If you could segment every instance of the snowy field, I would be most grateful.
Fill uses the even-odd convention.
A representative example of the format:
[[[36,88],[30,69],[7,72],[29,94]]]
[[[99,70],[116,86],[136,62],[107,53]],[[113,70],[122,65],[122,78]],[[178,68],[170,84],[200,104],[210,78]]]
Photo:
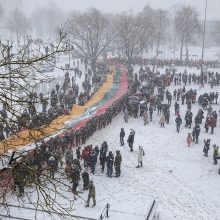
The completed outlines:
[[[189,149],[186,142],[187,134],[193,130],[184,127],[184,120],[179,134],[176,129],[174,110],[174,101],[172,101],[170,123],[162,129],[159,124],[159,117],[155,111],[153,115],[153,121],[145,126],[142,118],[134,119],[129,117],[129,123],[125,124],[122,114],[118,115],[109,126],[93,135],[86,143],[100,146],[105,139],[109,146],[109,150],[113,151],[114,155],[116,150],[120,150],[123,158],[122,167],[121,166],[122,173],[120,178],[108,178],[105,173],[101,174],[101,166],[97,163],[95,175],[90,174],[90,178],[94,181],[96,188],[96,193],[97,205],[93,208],[85,208],[85,201],[79,197],[74,204],[75,211],[71,214],[85,216],[97,219],[107,203],[110,203],[110,220],[144,220],[150,203],[155,197],[159,202],[160,220],[220,220],[220,188],[218,171],[219,165],[213,165],[212,152],[213,143],[219,146],[220,140],[220,127],[218,123],[213,135],[205,133],[204,124],[204,119],[201,128],[201,133],[199,139],[199,144],[193,144]],[[131,153],[127,144],[120,147],[119,136],[121,126],[125,129],[126,134],[125,141],[128,136],[131,127],[136,131],[134,146],[134,152]],[[220,92],[220,87],[214,87],[212,90],[208,84],[202,89],[198,85],[186,86],[186,90],[192,89],[197,89],[198,93],[197,97],[205,92]],[[137,154],[139,145],[144,145],[145,155],[143,163],[144,167],[137,169]],[[208,158],[203,157],[203,139],[211,138],[211,144]],[[20,211],[20,215],[28,219],[33,219],[33,212]],[[193,115],[195,116],[200,107],[197,102],[192,108]],[[186,112],[186,106],[180,105],[180,110],[183,120]],[[169,92],[181,87],[172,85],[168,88]],[[50,217],[39,214],[37,219],[42,220]],[[88,192],[84,192],[79,195],[86,200]],[[218,112],[220,108],[219,104],[212,107]],[[82,181],[80,181],[79,189],[82,189]],[[191,73],[197,70],[187,69]],[[179,69],[178,72],[183,70]]]

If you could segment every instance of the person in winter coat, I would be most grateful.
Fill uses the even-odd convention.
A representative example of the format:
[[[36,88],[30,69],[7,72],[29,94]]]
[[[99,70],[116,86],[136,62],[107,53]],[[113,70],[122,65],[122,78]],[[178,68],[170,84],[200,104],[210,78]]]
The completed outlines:
[[[128,145],[129,145],[131,153],[133,150],[133,145],[134,141],[135,131],[133,129],[129,129],[131,130],[127,140]]]
[[[164,127],[165,121],[166,123],[166,119],[163,113],[160,118],[160,119],[159,123],[161,127]]]
[[[108,148],[107,142],[105,141],[104,141],[101,147],[100,152],[100,157],[99,155],[100,163],[102,168],[102,172],[104,172],[106,160]]]
[[[99,155],[99,153],[100,151],[98,146],[95,146],[94,150],[96,158],[96,163]]]
[[[217,104],[218,96],[219,95],[218,92],[216,92],[215,97],[215,104]]]
[[[97,162],[97,158],[94,150],[93,150],[90,157],[90,164],[91,172],[93,175],[95,171],[95,167]]]
[[[107,169],[107,176],[111,178],[112,177],[113,169],[114,160],[114,156],[110,150],[109,153],[109,154],[107,158],[106,157]]]
[[[206,131],[206,133],[208,133],[209,127],[209,117],[206,117],[206,119],[204,127]]]
[[[182,124],[182,120],[180,115],[179,114],[175,120],[177,128],[177,132],[179,133],[180,129],[180,125]]]
[[[49,161],[48,159],[48,163],[50,175],[51,178],[54,179],[54,175],[58,167],[58,162],[56,161],[54,156],[50,156]]]
[[[185,123],[186,121],[185,126],[186,127],[191,128],[193,114],[192,113],[190,110],[187,110],[185,117]]]
[[[193,139],[192,138],[192,137],[190,133],[188,133],[187,140],[188,147],[190,147],[191,144]]]
[[[81,157],[81,159],[85,160],[84,161],[84,167],[88,167],[89,165],[91,155],[92,151],[91,146],[87,146],[83,149]]]
[[[128,122],[129,113],[127,109],[125,109],[123,113],[124,113],[124,117],[125,123],[129,123]]]
[[[193,137],[193,143],[194,141],[197,145],[198,143],[199,136],[200,134],[200,129],[201,131],[200,126],[198,123],[193,129],[192,135]]]
[[[180,108],[178,103],[176,101],[174,106],[175,110],[175,115],[179,114]]]
[[[114,163],[115,171],[115,177],[120,177],[121,171],[121,167],[122,157],[119,150],[116,150],[116,154]]]
[[[213,147],[213,156],[214,164],[217,164],[217,160],[219,152],[218,154],[218,152],[219,146],[218,148],[215,144]]]
[[[66,164],[65,169],[64,167],[64,172],[66,175],[69,180],[71,178],[72,168],[71,164]]]
[[[80,172],[79,168],[75,165],[73,165],[72,168],[71,178],[72,186],[72,190],[74,194],[77,194],[77,189],[78,183],[80,179]]]
[[[170,116],[170,111],[171,110],[167,109],[164,114],[166,119],[167,124],[169,124]]]
[[[143,149],[143,146],[139,146],[138,157],[138,164],[137,168],[142,167],[143,167],[143,156],[145,156],[145,153]]]
[[[89,183],[88,187],[89,191],[87,202],[86,207],[89,207],[90,201],[91,197],[93,201],[93,206],[97,205],[96,204],[96,196],[95,187],[93,182],[92,179]]]
[[[210,148],[210,139],[205,140],[204,138],[204,146],[203,150],[205,158],[206,157],[208,157],[208,152]]]
[[[65,155],[66,164],[73,164],[73,153],[70,147],[66,152]]]
[[[76,150],[76,156],[77,160],[80,160],[81,154],[81,147],[79,146]]]
[[[150,120],[151,121],[152,121],[152,117],[154,109],[153,110],[152,104],[149,108]]]
[[[148,124],[148,111],[146,111],[148,110],[144,111],[143,115],[144,125]]]
[[[14,165],[13,163],[12,170],[12,174],[14,181],[15,187],[15,191],[17,187],[19,191],[19,197],[24,196],[24,191],[26,184],[26,177],[27,175],[26,166],[21,163],[18,163],[16,161]]]
[[[125,133],[124,128],[121,128],[120,135],[120,143],[122,147],[124,145],[124,141]]]
[[[212,115],[209,120],[209,125],[211,128],[211,134],[215,133],[214,132],[214,128],[216,127],[217,119],[215,119]]]
[[[212,106],[210,104],[209,107],[207,109],[207,117],[210,117],[212,112]]]
[[[82,172],[83,186],[83,190],[88,190],[89,180],[89,175],[87,171],[86,173],[85,169],[83,173]]]

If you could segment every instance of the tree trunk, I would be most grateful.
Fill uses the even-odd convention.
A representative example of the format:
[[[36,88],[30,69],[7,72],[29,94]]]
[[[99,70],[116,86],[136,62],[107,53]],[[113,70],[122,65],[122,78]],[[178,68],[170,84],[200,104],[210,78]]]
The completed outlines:
[[[97,72],[96,71],[96,60],[97,59],[93,58],[91,60],[91,68],[93,73]]]
[[[181,41],[180,54],[180,61],[182,61],[183,51],[184,37],[182,35]]]
[[[18,46],[20,46],[20,39],[21,37],[19,33],[16,33],[17,43]]]
[[[189,55],[188,46],[188,42],[187,37],[185,43],[186,54],[186,58],[187,62],[189,59]]]
[[[156,50],[156,58],[158,58],[159,52],[160,40],[160,36],[158,36]]]

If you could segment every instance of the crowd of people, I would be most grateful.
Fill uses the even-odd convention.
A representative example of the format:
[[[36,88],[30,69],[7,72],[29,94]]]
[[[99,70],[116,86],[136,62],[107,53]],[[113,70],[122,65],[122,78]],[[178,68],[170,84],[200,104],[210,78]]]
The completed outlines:
[[[169,124],[171,111],[172,102],[174,102],[174,108],[176,128],[177,133],[181,132],[181,126],[183,122],[181,115],[180,107],[186,105],[185,122],[185,128],[192,129],[188,134],[186,138],[187,147],[190,147],[193,141],[196,144],[201,143],[199,140],[202,122],[204,122],[205,131],[209,133],[209,126],[211,130],[212,135],[217,123],[218,113],[212,109],[212,105],[217,104],[218,96],[218,92],[206,93],[198,97],[198,102],[204,109],[199,109],[193,120],[192,106],[197,102],[197,91],[192,89],[186,91],[186,86],[192,83],[198,83],[193,74],[188,74],[186,70],[183,74],[175,74],[171,71],[167,70],[165,76],[159,73],[155,73],[146,65],[140,66],[139,72],[135,74],[133,66],[128,66],[129,82],[128,93],[118,100],[102,114],[91,118],[84,126],[77,130],[72,129],[45,142],[30,152],[19,162],[15,162],[10,168],[15,184],[18,187],[20,196],[24,195],[24,191],[27,180],[33,178],[33,174],[27,171],[29,167],[36,167],[36,172],[34,175],[34,179],[40,182],[41,176],[45,169],[48,171],[51,178],[55,178],[58,169],[63,168],[67,178],[72,184],[72,190],[75,194],[79,193],[79,183],[82,179],[83,190],[89,190],[88,198],[86,206],[89,206],[91,197],[94,205],[96,205],[95,192],[95,186],[93,181],[91,181],[91,174],[95,174],[99,161],[101,171],[106,173],[107,177],[121,177],[121,169],[122,157],[120,150],[112,151],[108,145],[107,141],[103,141],[101,146],[86,145],[86,141],[94,132],[98,131],[111,123],[113,117],[122,112],[125,123],[129,123],[129,117],[137,118],[142,116],[144,126],[148,126],[153,120],[156,114],[159,118],[159,124],[161,128],[165,128],[165,124]],[[128,137],[127,142],[131,152],[133,152],[133,148],[136,132],[131,128]],[[137,168],[143,167],[143,158],[145,154],[143,146],[139,146],[138,153],[138,160]],[[210,149],[211,139],[204,139],[204,143],[203,152],[205,157],[208,157],[208,153]],[[213,143],[213,155],[214,165],[220,158],[217,146]],[[125,144],[125,131],[122,127],[119,135],[121,147]],[[169,86],[172,82],[175,85],[183,85],[183,87],[169,91]],[[210,74],[204,74],[204,78],[207,76]],[[88,73],[87,79],[91,77]],[[205,111],[207,111],[207,115],[205,118]],[[86,147],[81,148],[82,144]],[[90,87],[88,85],[83,86]]]
[[[205,93],[197,97],[197,90],[191,89],[187,91],[185,86],[190,86],[192,83],[197,84],[201,84],[201,75],[192,74],[188,74],[186,70],[182,73],[176,74],[172,71],[166,69],[166,73],[169,78],[170,82],[173,82],[174,86],[179,86],[183,85],[183,87],[178,89],[174,88],[173,92],[169,91],[167,85],[166,77],[159,77],[160,73],[153,74],[153,73],[148,66],[141,65],[139,71],[139,77],[136,75],[133,83],[134,93],[129,97],[130,101],[124,111],[124,119],[127,124],[130,116],[131,117],[137,118],[140,111],[140,117],[143,117],[144,125],[151,122],[155,111],[159,114],[159,123],[161,127],[166,127],[163,125],[170,123],[170,108],[174,100],[174,112],[176,116],[175,120],[176,126],[176,130],[179,134],[183,121],[180,111],[181,105],[186,105],[186,111],[184,119],[185,121],[185,128],[192,129],[192,133],[188,133],[186,140],[187,144],[190,148],[192,142],[198,144],[201,131],[201,126],[204,122],[204,129],[207,134],[210,127],[210,134],[214,134],[215,127],[217,126],[218,116],[217,111],[213,109],[213,106],[218,104],[218,92]],[[214,76],[219,85],[219,73],[214,74],[209,72],[203,75],[203,82],[208,83]],[[214,164],[217,164],[217,160],[220,159],[218,152],[218,147],[213,143],[213,156]],[[198,111],[193,120],[192,106],[197,102],[203,107]],[[210,139],[204,141],[203,153],[207,158],[210,144]],[[145,85],[146,78],[150,85]],[[154,93],[156,86],[158,90],[157,94]],[[145,92],[147,88],[148,94],[145,94]],[[205,117],[205,110],[207,114]],[[133,70],[131,67],[131,73]],[[212,90],[213,86],[211,86]]]
[[[64,76],[64,80],[60,87],[59,83],[53,88],[51,90],[49,97],[41,92],[39,95],[35,92],[31,92],[28,96],[26,102],[28,103],[28,107],[21,112],[21,113],[14,116],[7,112],[7,107],[4,103],[1,111],[0,112],[1,123],[0,124],[0,141],[1,141],[27,128],[34,129],[50,124],[53,120],[62,115],[68,115],[72,108],[74,104],[84,105],[84,103],[92,97],[104,83],[107,75],[110,71],[109,67],[105,63],[101,63],[97,65],[97,72],[92,72],[89,68],[85,74],[85,79],[82,85],[83,91],[79,93],[79,86],[76,82],[76,79],[73,75],[72,78],[68,70]],[[75,75],[81,77],[80,71],[78,67],[74,69]],[[92,80],[95,76],[97,78]]]

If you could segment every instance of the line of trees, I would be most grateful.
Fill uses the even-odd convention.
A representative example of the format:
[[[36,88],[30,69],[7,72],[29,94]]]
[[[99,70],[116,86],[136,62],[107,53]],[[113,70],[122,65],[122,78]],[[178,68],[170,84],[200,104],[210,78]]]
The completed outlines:
[[[189,57],[189,45],[194,44],[198,35],[202,35],[202,29],[198,14],[195,8],[188,6],[182,6],[176,11],[172,20],[168,11],[159,9],[160,10],[153,10],[150,6],[146,6],[140,13],[136,14],[129,13],[113,14],[105,14],[98,10],[92,8],[85,12],[73,12],[67,20],[68,30],[71,35],[71,42],[73,45],[75,53],[86,60],[90,62],[93,67],[97,60],[97,59],[103,52],[108,51],[111,47],[116,49],[127,58],[130,63],[135,56],[139,56],[154,46],[156,57],[160,54],[160,50],[162,42],[165,43],[169,38],[172,42],[176,35],[180,46],[180,60],[184,59],[183,58],[184,45],[185,46],[186,58],[188,61]],[[173,27],[174,33],[169,33],[171,29],[171,24]]]
[[[91,8],[84,12],[73,11],[65,14],[54,2],[52,8],[51,5],[36,8],[29,19],[20,9],[14,9],[9,17],[4,13],[0,13],[0,16],[5,17],[5,21],[4,25],[8,31],[16,35],[17,43],[19,45],[22,39],[25,44],[27,34],[33,31],[39,36],[43,36],[46,32],[51,40],[56,27],[62,23],[67,23],[68,31],[71,34],[70,41],[74,46],[74,53],[90,62],[93,69],[95,69],[95,65],[97,58],[111,48],[116,48],[130,61],[134,56],[139,55],[153,47],[157,58],[160,53],[162,44],[167,44],[176,40],[180,51],[179,57],[181,61],[185,52],[185,59],[189,60],[189,45],[198,43],[198,39],[201,39],[202,31],[202,22],[196,9],[190,6],[181,6],[177,8],[172,17],[173,12],[160,9],[156,10],[147,5],[140,13],[136,14],[129,13],[113,14],[107,14],[102,12],[97,9]],[[219,44],[220,26],[218,20],[213,32],[216,37],[216,43]],[[3,8],[0,4],[0,11],[4,12]]]

